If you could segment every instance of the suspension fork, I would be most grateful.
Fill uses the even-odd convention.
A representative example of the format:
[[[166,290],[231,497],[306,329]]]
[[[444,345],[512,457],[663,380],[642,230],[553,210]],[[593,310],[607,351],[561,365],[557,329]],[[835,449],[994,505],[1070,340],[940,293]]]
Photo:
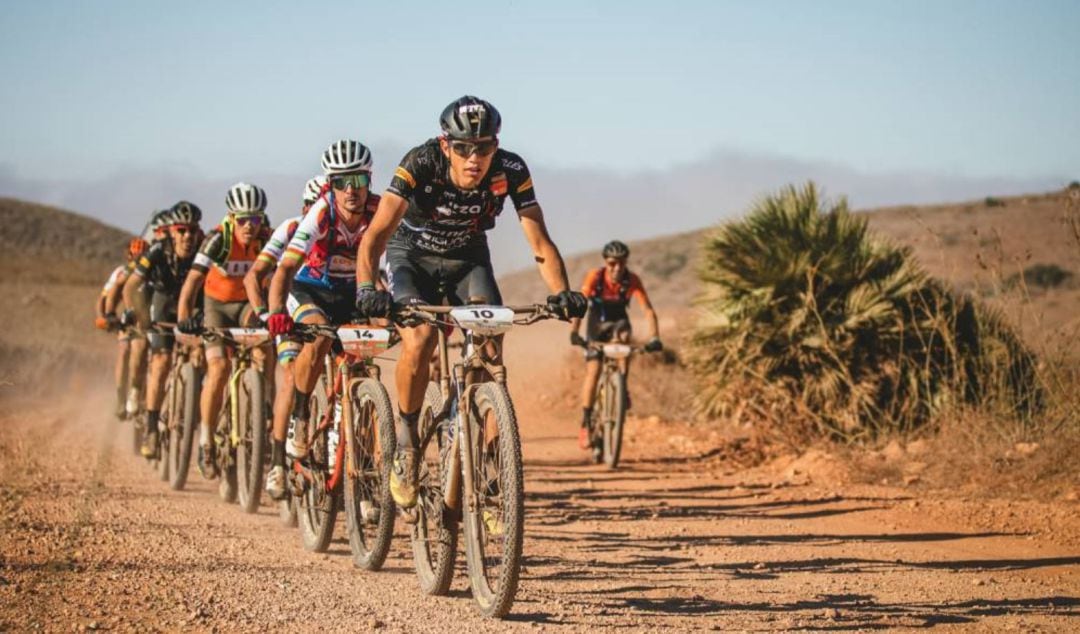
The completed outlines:
[[[241,355],[239,359],[235,362],[234,369],[229,379],[228,385],[228,389],[230,400],[230,428],[229,437],[231,446],[235,447],[239,445],[241,440],[239,430],[239,394],[241,379],[247,365],[245,356]]]

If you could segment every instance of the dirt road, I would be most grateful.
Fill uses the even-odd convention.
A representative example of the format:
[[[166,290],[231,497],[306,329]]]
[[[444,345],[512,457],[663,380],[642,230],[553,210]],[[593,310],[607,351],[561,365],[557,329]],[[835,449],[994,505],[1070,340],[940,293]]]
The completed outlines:
[[[305,553],[295,530],[282,526],[270,505],[251,516],[218,501],[216,487],[195,477],[186,492],[173,492],[131,453],[127,427],[109,419],[108,388],[100,383],[72,386],[63,400],[19,405],[8,399],[0,410],[0,631],[106,629],[255,631],[300,630],[475,631],[517,629],[615,629],[860,630],[903,627],[1080,630],[1080,519],[1075,502],[1052,505],[977,501],[940,497],[913,498],[902,489],[879,487],[822,487],[794,482],[764,470],[739,474],[719,463],[688,459],[652,435],[634,435],[646,425],[631,421],[625,467],[613,472],[586,464],[575,446],[575,421],[551,415],[556,409],[536,390],[564,353],[548,351],[566,332],[542,325],[512,340],[511,377],[525,439],[527,490],[526,566],[517,602],[507,622],[483,621],[473,608],[464,577],[458,574],[451,597],[435,599],[420,595],[411,568],[411,554],[402,524],[385,571],[371,575],[352,568],[342,526],[328,555]]]

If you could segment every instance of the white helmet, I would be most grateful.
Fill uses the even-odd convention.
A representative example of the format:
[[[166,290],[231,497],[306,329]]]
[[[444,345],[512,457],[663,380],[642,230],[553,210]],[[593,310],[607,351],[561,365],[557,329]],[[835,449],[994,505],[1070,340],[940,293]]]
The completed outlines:
[[[364,171],[370,172],[372,168],[372,159],[370,150],[358,141],[342,139],[330,145],[324,152],[322,156],[322,169],[327,176]]]
[[[326,177],[320,175],[312,178],[306,183],[302,199],[304,204],[313,204],[319,197],[323,188],[326,183]]]
[[[230,188],[226,197],[226,205],[228,210],[233,213],[248,214],[263,213],[266,208],[267,200],[265,192],[260,187],[248,183],[240,182]]]

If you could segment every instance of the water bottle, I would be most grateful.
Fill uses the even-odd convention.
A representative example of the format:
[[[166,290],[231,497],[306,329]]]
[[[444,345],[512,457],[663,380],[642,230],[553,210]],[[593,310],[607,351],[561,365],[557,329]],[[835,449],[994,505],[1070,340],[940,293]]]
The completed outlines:
[[[336,452],[339,440],[339,426],[342,416],[342,407],[340,401],[336,401],[334,407],[333,424],[327,431],[328,464],[331,471],[334,469],[336,462]]]

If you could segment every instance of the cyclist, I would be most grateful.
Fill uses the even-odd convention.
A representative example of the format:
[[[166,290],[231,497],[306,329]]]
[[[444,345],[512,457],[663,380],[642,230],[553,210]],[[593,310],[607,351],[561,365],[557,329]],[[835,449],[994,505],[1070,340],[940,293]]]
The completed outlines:
[[[227,214],[221,223],[208,233],[201,245],[181,290],[178,305],[178,330],[190,334],[200,333],[205,323],[206,328],[249,327],[256,323],[243,283],[244,277],[254,263],[266,240],[268,224],[265,212],[267,201],[265,192],[256,185],[240,182],[230,187],[225,198]],[[205,479],[212,479],[218,475],[212,435],[228,378],[228,365],[222,338],[211,338],[204,344],[207,367],[200,398],[201,424],[200,428],[198,468]],[[194,309],[200,293],[202,297],[202,315],[196,315]],[[256,364],[262,364],[263,358],[257,351]]]
[[[151,292],[148,327],[156,322],[167,322],[176,320],[177,302],[182,284],[195,258],[201,211],[192,203],[181,201],[172,207],[168,219],[168,238],[153,243],[145,254],[139,258],[135,269],[124,285],[123,297],[126,305],[132,306],[140,286],[144,281]],[[145,399],[146,411],[144,420],[146,433],[141,451],[142,455],[149,458],[157,457],[157,439],[161,405],[164,399],[164,385],[169,369],[174,341],[171,334],[149,330],[147,337],[150,349],[149,372]],[[133,322],[132,311],[129,307],[125,313],[129,323]]]
[[[277,340],[277,372],[273,411],[272,442],[272,459],[266,482],[266,490],[273,499],[281,499],[285,493],[285,473],[284,462],[286,437],[293,393],[295,386],[292,363],[303,345],[291,338],[283,336]],[[302,219],[322,194],[326,184],[326,177],[319,175],[306,182],[302,199],[303,204],[301,214],[285,221],[277,227],[259,255],[254,265],[245,277],[244,282],[249,301],[260,318],[265,321],[269,316],[263,285],[268,275],[274,271],[286,247],[292,239]]]
[[[148,342],[146,336],[146,328],[149,322],[149,306],[152,290],[141,280],[134,294],[134,305],[123,301],[123,287],[138,263],[138,257],[129,263],[127,275],[117,291],[118,295],[111,304],[107,298],[106,311],[115,310],[123,303],[125,309],[119,312],[121,320],[120,327],[132,332],[129,359],[129,385],[126,406],[126,418],[132,418],[137,414],[145,378]],[[172,209],[154,211],[143,232],[142,238],[147,245],[146,250],[155,242],[169,239],[168,229]],[[124,318],[130,318],[130,322],[124,322]]]
[[[486,234],[494,225],[508,196],[512,201],[543,278],[553,294],[547,301],[558,307],[565,317],[585,315],[587,300],[569,287],[562,257],[549,236],[526,163],[519,155],[499,148],[500,114],[490,103],[472,96],[465,96],[447,105],[440,117],[442,135],[412,149],[404,156],[378,209],[371,228],[361,244],[357,262],[357,309],[367,317],[387,317],[393,303],[457,304],[474,303],[500,304],[502,300],[492,269]],[[391,471],[391,491],[396,502],[405,510],[415,505],[417,486],[417,420],[429,377],[429,361],[437,342],[433,326],[402,327],[403,349],[396,367],[399,418],[396,422],[397,447]],[[391,292],[378,289],[374,284],[378,261],[385,248]]]
[[[118,331],[118,344],[115,371],[116,395],[115,416],[122,421],[126,415],[126,397],[130,366],[134,364],[129,359],[131,348],[131,333],[121,327],[120,320],[116,313],[122,304],[122,292],[124,284],[136,261],[148,247],[147,243],[140,238],[134,238],[129,241],[126,251],[126,263],[116,267],[110,275],[99,296],[96,307],[95,327],[111,332]]]
[[[371,151],[356,140],[339,140],[324,150],[321,163],[330,187],[314,204],[297,229],[278,265],[269,290],[270,316],[267,323],[272,335],[287,335],[293,330],[295,322],[310,324],[343,324],[352,319],[354,311],[356,256],[361,238],[368,228],[380,198],[369,191],[372,168]],[[302,459],[308,455],[307,430],[310,396],[323,368],[322,362],[332,343],[328,337],[317,337],[314,342],[304,344],[293,365],[295,385],[292,400],[288,436],[285,449],[292,458]],[[285,486],[278,474],[284,475],[284,454],[275,440],[268,492],[279,497]]]
[[[644,347],[646,351],[654,352],[663,349],[659,334],[657,316],[639,277],[626,267],[630,249],[622,241],[614,240],[605,245],[602,250],[605,266],[591,271],[586,275],[582,290],[583,294],[590,299],[585,339],[579,333],[582,319],[571,319],[570,344],[586,347],[587,341],[606,342],[615,341],[625,343],[630,340],[631,326],[627,310],[631,298],[637,299],[645,314],[649,324],[650,338]],[[594,402],[596,386],[601,369],[599,351],[586,350],[586,373],[582,391],[583,416],[579,433],[579,446],[584,450],[590,449],[588,428]],[[628,373],[628,359],[618,361],[623,374]],[[626,410],[630,405],[629,391],[626,392]]]

